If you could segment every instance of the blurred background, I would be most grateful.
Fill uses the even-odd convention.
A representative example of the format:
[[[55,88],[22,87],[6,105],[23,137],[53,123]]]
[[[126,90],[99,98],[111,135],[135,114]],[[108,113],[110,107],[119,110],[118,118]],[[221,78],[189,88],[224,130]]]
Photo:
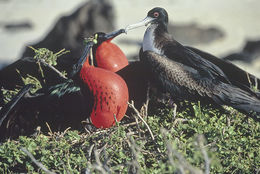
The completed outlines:
[[[26,46],[30,45],[36,48],[40,48],[45,47],[55,52],[63,48],[72,51],[64,59],[61,63],[64,69],[68,68],[68,62],[74,62],[80,55],[83,48],[83,39],[93,33],[99,31],[107,32],[124,27],[128,25],[142,20],[150,9],[157,6],[165,8],[169,15],[169,31],[181,44],[192,46],[203,50],[219,57],[229,60],[260,78],[260,25],[259,21],[260,13],[260,0],[217,0],[159,0],[161,1],[149,0],[80,0],[67,1],[61,0],[0,0],[0,69],[11,63],[23,57],[33,56],[33,52]],[[114,41],[121,47],[130,60],[138,59],[139,50],[145,28],[139,28],[117,38]]]

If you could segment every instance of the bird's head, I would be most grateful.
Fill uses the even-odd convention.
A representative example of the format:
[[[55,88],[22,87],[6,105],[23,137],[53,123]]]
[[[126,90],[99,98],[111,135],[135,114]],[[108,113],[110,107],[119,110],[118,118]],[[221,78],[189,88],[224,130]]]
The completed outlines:
[[[133,24],[129,25],[125,28],[125,32],[128,32],[129,30],[144,26],[148,26],[150,24],[155,24],[167,26],[168,22],[168,15],[167,11],[164,8],[156,7],[152,9],[147,13],[147,17],[140,22]]]
[[[73,66],[73,70],[71,74],[71,78],[73,78],[81,69],[84,63],[86,62],[87,58],[91,51],[90,51],[92,47],[96,47],[103,43],[103,42],[111,40],[117,36],[123,33],[127,33],[125,31],[125,29],[121,29],[108,33],[98,32],[94,34],[90,37],[86,38],[85,41],[86,44],[83,52],[77,63]]]
[[[151,23],[163,23],[168,24],[168,14],[166,10],[162,8],[158,7],[156,7],[149,11],[146,18],[150,18],[151,20],[150,24]]]
[[[125,29],[121,29],[108,33],[98,32],[94,34],[94,37],[97,43],[97,45],[99,45],[106,41],[110,41],[111,40],[117,36],[123,33],[125,33]]]

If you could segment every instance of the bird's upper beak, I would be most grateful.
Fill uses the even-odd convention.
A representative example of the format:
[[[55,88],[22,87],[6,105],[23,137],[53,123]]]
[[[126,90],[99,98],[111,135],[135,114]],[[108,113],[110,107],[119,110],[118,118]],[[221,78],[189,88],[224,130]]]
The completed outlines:
[[[126,34],[129,30],[130,30],[144,26],[146,26],[151,23],[151,22],[155,20],[156,19],[148,16],[146,18],[139,22],[134,24],[128,25],[125,29]]]
[[[73,68],[71,75],[71,79],[72,78],[81,70],[84,63],[85,63],[88,56],[90,52],[90,50],[93,46],[95,43],[94,41],[91,41],[87,42],[87,43],[84,49],[83,53],[77,63],[77,64],[74,65]]]
[[[108,33],[104,36],[105,38],[105,40],[113,39],[115,37],[123,33],[127,33],[125,31],[125,29],[121,29]]]

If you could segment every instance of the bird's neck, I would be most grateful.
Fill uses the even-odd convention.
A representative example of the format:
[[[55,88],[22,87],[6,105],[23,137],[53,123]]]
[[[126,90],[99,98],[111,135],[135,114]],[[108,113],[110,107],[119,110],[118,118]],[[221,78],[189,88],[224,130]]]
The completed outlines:
[[[143,44],[143,51],[147,51],[147,50],[155,52],[158,54],[162,54],[164,53],[162,49],[163,48],[163,44],[166,39],[168,39],[164,36],[169,34],[168,33],[167,28],[168,27],[157,24],[151,24],[146,30],[145,35],[144,33]]]

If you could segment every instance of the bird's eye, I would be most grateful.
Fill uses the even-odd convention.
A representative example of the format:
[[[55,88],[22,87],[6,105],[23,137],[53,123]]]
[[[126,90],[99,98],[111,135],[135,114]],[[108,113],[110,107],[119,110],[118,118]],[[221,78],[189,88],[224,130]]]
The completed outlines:
[[[158,12],[154,12],[153,14],[155,18],[156,16],[156,19],[159,15],[159,13]]]

